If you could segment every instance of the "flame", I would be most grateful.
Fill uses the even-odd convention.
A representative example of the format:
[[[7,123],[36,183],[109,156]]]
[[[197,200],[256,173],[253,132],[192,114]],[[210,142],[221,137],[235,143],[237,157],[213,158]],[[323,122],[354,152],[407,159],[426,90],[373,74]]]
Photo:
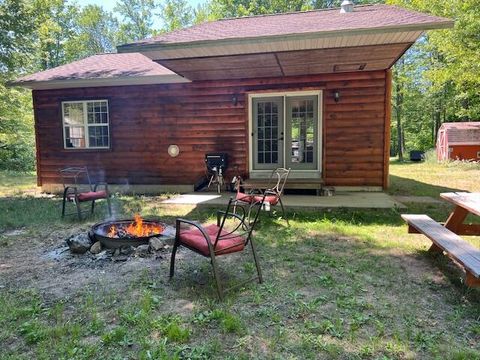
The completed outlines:
[[[109,236],[107,237],[112,237],[110,238],[116,237],[117,231],[117,229],[115,225],[111,225],[113,226],[110,226],[109,231],[107,235]]]
[[[134,221],[127,226],[121,228],[126,234],[130,236],[141,237],[149,236],[162,233],[164,229],[162,225],[156,224],[144,223],[143,218],[138,214],[134,214]],[[112,238],[119,236],[118,231],[120,230],[113,224],[109,229],[108,236]]]

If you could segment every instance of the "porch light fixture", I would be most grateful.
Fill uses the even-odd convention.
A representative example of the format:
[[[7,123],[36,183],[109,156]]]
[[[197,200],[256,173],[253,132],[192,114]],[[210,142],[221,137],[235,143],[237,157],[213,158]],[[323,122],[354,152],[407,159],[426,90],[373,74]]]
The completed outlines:
[[[340,100],[340,92],[337,90],[335,90],[334,93],[334,100],[337,104]]]
[[[177,145],[173,144],[168,146],[168,154],[172,157],[177,157],[179,154],[179,147]]]
[[[232,103],[235,107],[238,103],[238,99],[237,95],[233,95],[232,98]]]

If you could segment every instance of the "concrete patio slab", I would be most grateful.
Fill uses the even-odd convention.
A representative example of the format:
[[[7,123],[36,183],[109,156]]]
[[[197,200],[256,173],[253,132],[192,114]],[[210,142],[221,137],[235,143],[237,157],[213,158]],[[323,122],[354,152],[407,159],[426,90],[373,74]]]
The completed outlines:
[[[338,192],[333,196],[295,195],[283,195],[282,198],[285,206],[289,208],[381,208],[385,209],[392,208],[407,208],[402,204],[383,192]],[[214,206],[227,204],[230,197],[236,195],[233,193],[225,193],[219,194],[212,192],[199,192],[193,193],[182,194],[160,202],[163,204],[189,205],[210,205]]]

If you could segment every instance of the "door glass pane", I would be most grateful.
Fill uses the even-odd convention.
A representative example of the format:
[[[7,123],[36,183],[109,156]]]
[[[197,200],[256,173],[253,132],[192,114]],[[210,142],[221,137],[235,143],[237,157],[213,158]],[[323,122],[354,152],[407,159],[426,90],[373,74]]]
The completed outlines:
[[[314,107],[314,101],[310,99],[311,100],[293,100],[291,108],[291,163],[314,163],[314,152],[315,130]]]
[[[257,160],[258,164],[276,164],[278,161],[278,148],[277,143],[278,139],[279,117],[279,107],[276,102],[265,100],[267,101],[259,101],[257,104],[256,120],[257,134]]]

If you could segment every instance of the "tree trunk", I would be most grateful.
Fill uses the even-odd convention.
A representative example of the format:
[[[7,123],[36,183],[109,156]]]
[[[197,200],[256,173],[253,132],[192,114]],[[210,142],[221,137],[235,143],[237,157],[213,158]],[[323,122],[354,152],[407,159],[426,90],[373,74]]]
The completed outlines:
[[[403,96],[401,92],[401,85],[399,80],[397,76],[396,86],[395,107],[397,131],[397,142],[398,160],[403,161],[404,144],[402,124],[401,118],[402,112]]]

